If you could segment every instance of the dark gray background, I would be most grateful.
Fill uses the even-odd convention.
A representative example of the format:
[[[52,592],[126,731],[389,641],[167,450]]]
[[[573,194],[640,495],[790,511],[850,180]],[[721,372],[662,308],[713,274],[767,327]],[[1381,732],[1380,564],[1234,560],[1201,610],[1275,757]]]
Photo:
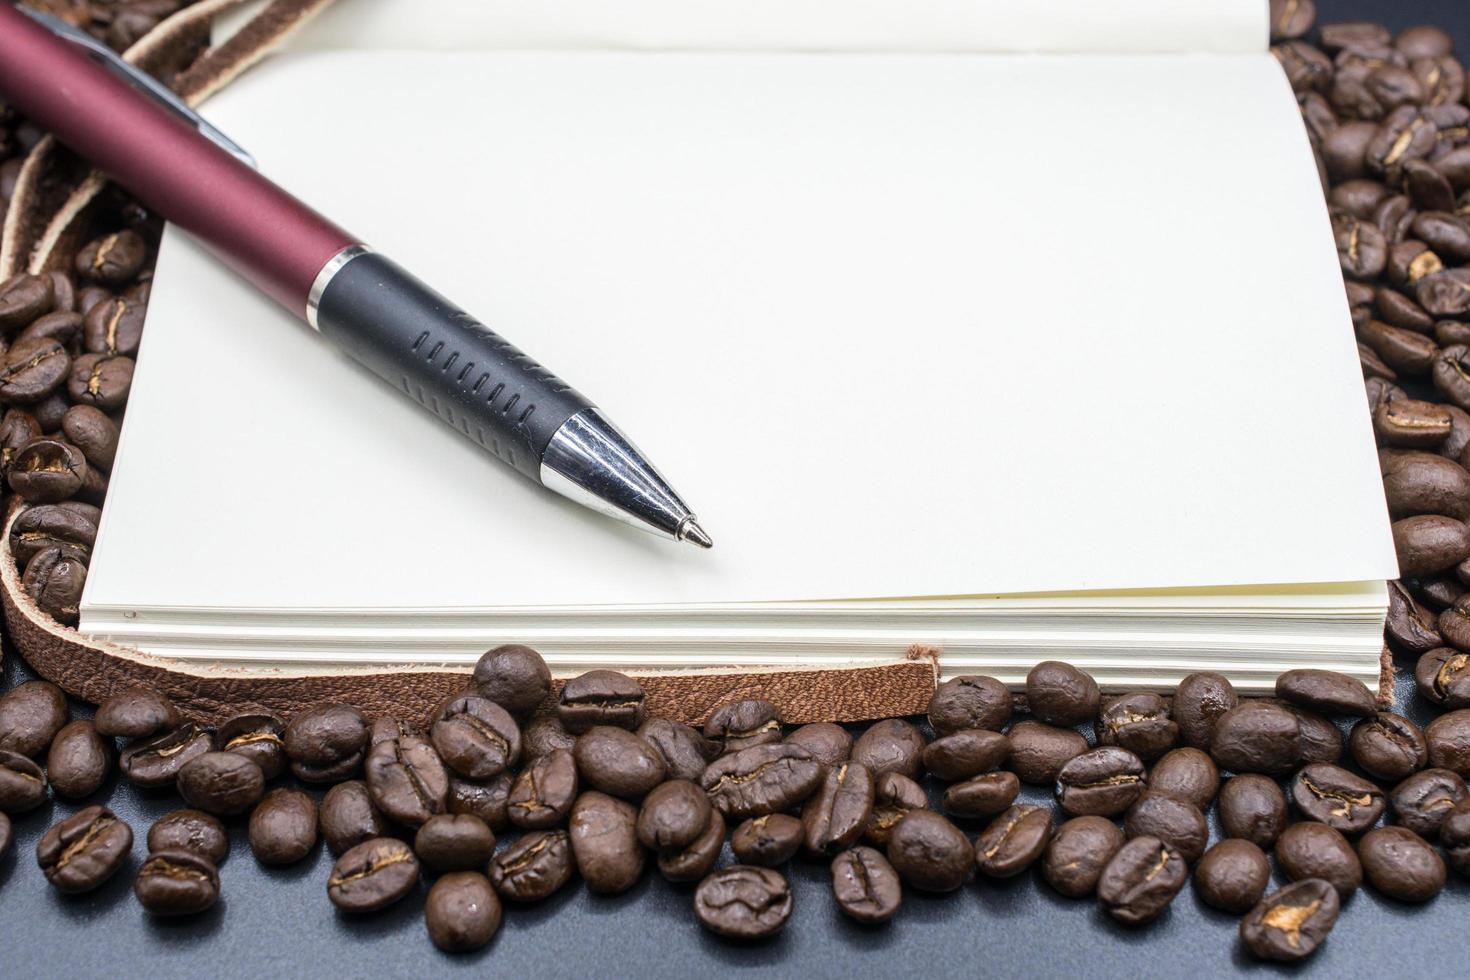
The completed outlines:
[[[540,906],[507,909],[503,927],[489,948],[464,957],[442,956],[429,944],[421,921],[424,887],[391,910],[361,919],[337,915],[323,893],[331,856],[322,848],[293,868],[265,869],[253,861],[241,825],[232,828],[233,852],[221,870],[223,898],[215,910],[179,923],[151,920],[131,898],[131,881],[150,822],[180,803],[172,794],[150,794],[113,781],[91,800],[111,806],[135,831],[134,861],[105,887],[91,895],[65,899],[46,884],[34,862],[34,842],[45,827],[77,809],[75,804],[49,805],[16,820],[16,844],[0,862],[0,976],[106,975],[163,977],[251,975],[410,975],[456,971],[493,972],[502,976],[700,976],[726,971],[813,977],[920,973],[1022,976],[1138,977],[1276,970],[1254,964],[1238,949],[1235,918],[1204,909],[1187,888],[1163,919],[1140,931],[1116,927],[1092,902],[1063,899],[1029,874],[1008,882],[975,881],[951,896],[931,897],[909,891],[901,915],[885,929],[868,930],[849,923],[832,906],[826,866],[799,862],[792,869],[796,911],[778,939],[755,946],[727,943],[705,933],[692,918],[690,887],[670,885],[652,872],[626,895],[603,899],[574,884]],[[1447,892],[1426,907],[1401,906],[1363,889],[1347,904],[1330,941],[1302,970],[1342,977],[1380,975],[1465,976],[1470,934],[1470,881],[1453,878]],[[1462,0],[1319,0],[1320,21],[1370,17],[1398,28],[1421,22],[1444,25],[1470,53],[1470,5]],[[6,648],[5,689],[34,675]],[[1422,722],[1424,705],[1409,701],[1403,709]]]

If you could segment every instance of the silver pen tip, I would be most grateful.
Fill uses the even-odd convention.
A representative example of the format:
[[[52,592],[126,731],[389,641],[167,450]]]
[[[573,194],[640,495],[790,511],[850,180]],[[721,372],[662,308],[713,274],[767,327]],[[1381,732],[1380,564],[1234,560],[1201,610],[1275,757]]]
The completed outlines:
[[[694,518],[689,518],[681,526],[678,532],[678,539],[682,541],[688,541],[704,549],[709,549],[713,547],[713,541],[709,536],[700,526]]]

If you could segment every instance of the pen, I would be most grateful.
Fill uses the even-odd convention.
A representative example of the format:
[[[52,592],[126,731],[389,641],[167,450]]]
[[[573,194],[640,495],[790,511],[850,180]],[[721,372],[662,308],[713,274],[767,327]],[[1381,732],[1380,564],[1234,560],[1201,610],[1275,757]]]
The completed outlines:
[[[0,2],[0,97],[153,209],[200,241],[232,268],[403,394],[527,477],[587,507],[654,533],[709,549],[713,542],[678,495],[638,450],[586,397],[386,257],[380,255],[255,171],[247,155],[153,81],[83,33],[53,18]]]

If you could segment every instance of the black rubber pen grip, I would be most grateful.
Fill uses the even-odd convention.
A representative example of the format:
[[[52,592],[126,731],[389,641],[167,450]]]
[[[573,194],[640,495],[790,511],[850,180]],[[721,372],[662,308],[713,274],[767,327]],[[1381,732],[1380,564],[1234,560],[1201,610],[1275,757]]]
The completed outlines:
[[[315,315],[319,332],[395,388],[525,475],[539,481],[540,458],[550,438],[568,418],[591,405],[585,397],[491,330],[387,258],[368,252],[351,259],[334,274],[320,296]]]

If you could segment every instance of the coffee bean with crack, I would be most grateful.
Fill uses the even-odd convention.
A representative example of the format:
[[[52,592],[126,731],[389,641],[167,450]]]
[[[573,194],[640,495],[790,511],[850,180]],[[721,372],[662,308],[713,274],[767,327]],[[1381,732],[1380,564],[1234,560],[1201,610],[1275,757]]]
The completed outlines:
[[[1083,816],[1068,820],[1059,827],[1049,843],[1042,857],[1041,872],[1043,879],[1055,890],[1066,897],[1081,898],[1094,893],[1101,874],[1125,840],[1123,833],[1111,820],[1097,816]]]
[[[862,763],[849,761],[827,770],[821,784],[803,805],[804,842],[808,852],[814,855],[830,856],[852,845],[864,831],[871,816],[875,797],[875,788],[871,772]]]
[[[569,834],[563,830],[527,832],[490,861],[489,878],[496,891],[504,898],[522,902],[538,901],[549,896],[570,880],[574,866]]]
[[[85,562],[89,559],[97,531],[96,525],[85,517],[68,509],[52,505],[37,505],[26,509],[12,523],[9,541],[11,553],[22,568],[36,554],[48,548],[59,548],[66,556]]]
[[[38,863],[45,877],[57,890],[67,894],[77,894],[95,890],[115,874],[126,860],[131,850],[133,836],[130,826],[109,809],[94,805],[85,808],[49,828],[38,841],[36,852]]]
[[[864,835],[865,840],[884,848],[893,829],[909,811],[928,808],[928,798],[923,788],[913,780],[898,773],[889,773],[875,778],[874,808]]]
[[[1420,305],[1430,314],[1438,318],[1459,319],[1470,313],[1470,270],[1454,268],[1426,273],[1414,282],[1414,294]],[[1441,349],[1440,355],[1431,369],[1431,377],[1437,390],[1448,397],[1461,408],[1465,408],[1466,386],[1461,361],[1465,355],[1464,344],[1453,344]]]
[[[1320,879],[1306,879],[1286,886],[1266,897],[1240,922],[1240,935],[1247,948],[1257,958],[1282,962],[1294,962],[1312,955],[1326,938],[1336,921],[1340,906],[1339,894],[1330,884]]]
[[[419,864],[408,843],[392,838],[376,838],[361,843],[343,853],[336,861],[327,882],[328,897],[336,907],[346,912],[357,913],[376,911],[404,898],[418,884]]]
[[[1360,280],[1370,280],[1382,273],[1387,260],[1388,241],[1381,230],[1370,222],[1345,213],[1340,213],[1334,217],[1332,225],[1342,271],[1348,277]]]
[[[447,765],[462,776],[474,779],[487,779],[517,764],[521,754],[521,733],[515,719],[501,706],[478,694],[467,693],[449,698],[440,709],[430,733],[434,745]]]
[[[587,672],[566,682],[559,696],[557,714],[568,732],[580,734],[597,725],[609,725],[636,731],[645,718],[644,692],[639,684],[631,678],[617,671],[599,669]]]
[[[183,849],[169,849],[151,853],[139,869],[134,884],[134,893],[145,910],[154,916],[169,917],[197,914],[215,906],[220,893],[220,883],[217,868],[209,859],[194,851]]]
[[[975,841],[975,865],[980,873],[991,878],[1008,878],[1022,872],[1042,856],[1052,836],[1052,821],[1050,812],[1044,807],[1025,804],[1013,806],[993,820],[981,833]]]
[[[105,411],[111,412],[123,407],[129,395],[135,367],[134,361],[128,356],[111,353],[86,353],[74,359],[67,383],[67,391],[74,403],[91,405]]]
[[[579,785],[575,760],[572,752],[561,748],[533,760],[514,778],[507,801],[507,818],[513,825],[525,829],[548,829],[564,823],[577,796]]]
[[[277,716],[265,712],[245,712],[232,716],[219,726],[216,739],[221,750],[247,756],[259,766],[267,780],[275,779],[285,771],[288,761],[284,743],[284,724]]]
[[[0,417],[0,469],[7,468],[16,453],[27,444],[43,435],[40,424],[30,411],[17,408],[9,408]]]
[[[9,350],[0,367],[0,403],[8,405],[26,405],[39,401],[59,388],[70,373],[71,358],[63,344],[52,338],[35,338],[16,342]]]
[[[1470,655],[1450,647],[1440,647],[1424,654],[1417,663],[1415,670],[1415,684],[1420,694],[1428,700],[1445,708],[1454,709],[1470,707]]]
[[[781,722],[778,709],[771,702],[761,699],[745,699],[721,705],[712,712],[704,727],[704,736],[719,747],[722,755],[754,746],[779,742],[781,738]]]
[[[727,938],[751,940],[769,937],[780,931],[790,917],[793,905],[789,883],[783,875],[771,869],[736,865],[714,872],[702,881],[695,892],[694,905],[697,917],[707,929]]]
[[[1056,799],[1064,811],[1073,815],[1117,816],[1127,810],[1146,789],[1146,771],[1143,762],[1135,753],[1116,746],[1103,746],[1084,753],[1068,761],[1058,774],[1055,786]]]
[[[1292,801],[1299,811],[1309,818],[1326,824],[1347,835],[1359,834],[1374,824],[1383,813],[1386,803],[1382,790],[1375,784],[1337,766],[1323,763],[1306,765],[1292,780],[1290,790]]]
[[[839,909],[847,916],[865,925],[877,925],[890,921],[902,906],[902,891],[900,879],[890,863],[879,851],[869,847],[859,846],[839,853],[830,865],[833,895]]]
[[[67,556],[58,548],[47,548],[36,554],[27,565],[22,580],[22,586],[26,593],[44,613],[63,625],[75,626],[78,620],[80,603],[88,570],[81,561]]]
[[[1349,740],[1349,748],[1354,762],[1369,775],[1383,780],[1400,780],[1425,766],[1428,758],[1427,745],[1422,730],[1410,720],[1400,715],[1384,712],[1358,722],[1352,730]]]
[[[739,863],[772,867],[782,864],[794,857],[803,842],[804,828],[801,821],[787,814],[770,814],[748,819],[738,826],[731,836],[730,845],[735,858]]]
[[[360,711],[351,705],[327,702],[315,705],[292,716],[284,729],[283,740],[293,773],[306,782],[337,782],[354,774],[363,763],[370,736],[370,726]]]
[[[6,469],[6,478],[12,490],[25,501],[34,504],[54,503],[66,500],[81,490],[86,479],[87,465],[84,457],[79,449],[61,440],[52,438],[40,438],[30,442],[15,453]]]
[[[1097,893],[1104,910],[1116,920],[1127,925],[1138,925],[1155,919],[1165,910],[1188,880],[1188,865],[1178,853],[1155,837],[1142,836],[1131,839],[1114,854],[1098,880]]]
[[[77,253],[74,265],[78,275],[87,280],[114,287],[125,285],[133,279],[141,269],[147,257],[147,245],[138,233],[130,229],[125,229],[97,237],[89,242]]]
[[[401,736],[380,742],[371,748],[364,763],[365,778],[371,798],[377,809],[396,822],[415,828],[422,826],[430,817],[445,812],[450,778],[433,744],[417,736]]]
[[[1421,771],[1409,776],[1392,789],[1389,800],[1400,825],[1426,839],[1432,840],[1439,834],[1442,823],[1450,812],[1470,795],[1464,779],[1450,770],[1438,768]]]
[[[1168,703],[1160,695],[1148,692],[1138,692],[1111,699],[1105,702],[1094,726],[1099,746],[1116,745],[1131,751],[1145,761],[1157,758],[1165,753],[1177,743],[1180,729],[1170,716]]]
[[[96,304],[86,314],[82,325],[83,347],[89,354],[121,354],[134,357],[139,349],[146,311],[146,305],[126,296],[118,296]]]
[[[1373,413],[1372,420],[1374,432],[1382,445],[1410,449],[1414,448],[1431,449],[1443,442],[1451,431],[1453,422],[1445,407],[1432,402],[1406,398],[1401,398],[1379,404]]]
[[[679,882],[696,881],[708,874],[717,862],[723,845],[727,826],[725,819],[719,811],[712,808],[705,828],[691,844],[681,850],[659,852],[657,860],[658,870],[663,877],[670,881]]]
[[[747,749],[719,758],[705,770],[700,781],[715,808],[726,816],[738,819],[787,810],[805,801],[817,788],[823,776],[822,766],[803,748],[781,744],[772,744]]]

